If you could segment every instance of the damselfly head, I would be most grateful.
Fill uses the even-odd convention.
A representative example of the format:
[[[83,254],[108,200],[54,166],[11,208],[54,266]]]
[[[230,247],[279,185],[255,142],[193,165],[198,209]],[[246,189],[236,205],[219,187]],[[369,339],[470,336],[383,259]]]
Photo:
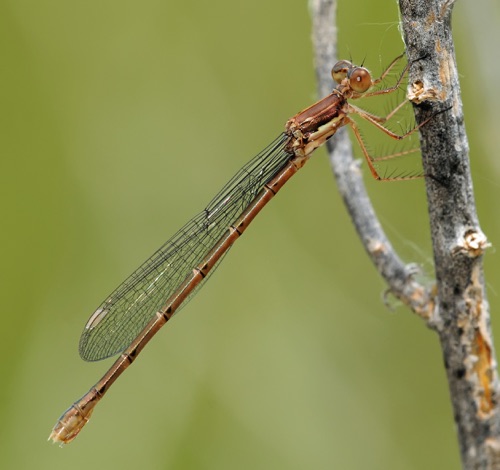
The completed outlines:
[[[340,61],[338,61],[333,67],[331,73],[332,77],[336,82],[340,84],[347,76],[348,71],[354,67],[354,66],[351,62],[344,60]]]
[[[370,73],[366,68],[357,66],[346,60],[342,60],[337,62],[333,67],[331,73],[333,79],[340,84],[346,77],[349,81],[350,88],[357,93],[365,93],[372,85],[372,79]]]
[[[370,73],[366,68],[362,67],[354,67],[348,71],[347,76],[349,80],[350,85],[351,89],[358,93],[363,93],[367,91],[372,85],[372,81]]]

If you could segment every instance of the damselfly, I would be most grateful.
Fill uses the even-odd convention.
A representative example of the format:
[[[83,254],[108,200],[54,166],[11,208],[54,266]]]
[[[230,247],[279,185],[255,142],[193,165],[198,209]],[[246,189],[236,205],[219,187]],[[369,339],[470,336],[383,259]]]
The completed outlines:
[[[100,305],[87,322],[80,340],[80,355],[86,361],[97,361],[121,353],[119,357],[104,376],[80,399],[63,414],[53,429],[49,439],[64,444],[71,442],[88,421],[95,406],[102,398],[112,384],[135,359],[148,342],[179,308],[185,304],[215,269],[233,243],[240,237],[254,218],[285,184],[307,161],[313,152],[335,134],[340,127],[347,125],[351,127],[365,157],[372,176],[378,180],[384,179],[377,171],[374,159],[369,154],[356,124],[349,115],[355,114],[372,124],[392,138],[400,140],[417,131],[424,123],[399,136],[385,127],[384,123],[399,110],[404,102],[385,117],[379,117],[350,104],[348,100],[391,93],[398,89],[408,68],[408,64],[392,87],[372,90],[388,75],[402,55],[395,59],[378,79],[373,80],[367,69],[347,61],[337,61],[332,70],[332,77],[337,83],[331,94],[292,117],[286,124],[284,132],[247,164],[230,180],[201,213],[192,219],[134,272]]]

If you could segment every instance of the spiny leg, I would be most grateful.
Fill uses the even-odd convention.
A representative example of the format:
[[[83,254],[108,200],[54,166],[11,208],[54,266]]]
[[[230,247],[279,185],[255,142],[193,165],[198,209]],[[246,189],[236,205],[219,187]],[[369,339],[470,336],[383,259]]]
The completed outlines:
[[[373,121],[380,123],[384,123],[391,119],[402,107],[408,103],[407,100],[403,101],[390,112],[385,116],[378,116],[349,103],[350,111],[360,115],[369,116],[373,124]],[[372,161],[384,161],[403,156],[420,151],[420,147],[414,148],[395,153],[381,157],[372,157]],[[384,126],[383,131],[387,130]],[[399,137],[404,138],[404,135]]]
[[[391,181],[418,179],[426,175],[417,174],[419,175],[406,175],[393,177],[391,176],[381,176],[375,167],[374,162],[386,160],[411,153],[419,149],[413,149],[397,153],[387,156],[376,158],[371,157],[365,145],[358,127],[354,121],[347,116],[345,119],[353,131],[367,163],[373,178],[379,181],[386,181],[393,180]],[[404,135],[400,136],[389,131],[379,124],[381,129],[391,133],[393,137],[399,140],[415,132],[420,126],[413,129]]]
[[[374,121],[381,123],[385,123],[395,115],[402,107],[409,102],[405,100],[399,104],[390,112],[385,116],[378,116],[349,103],[351,111],[357,114],[363,113],[368,116]]]
[[[403,52],[392,61],[383,72],[380,77],[372,81],[372,86],[376,85],[381,82],[382,82],[384,78],[388,75],[393,67],[398,63],[400,59],[404,56],[405,52]]]
[[[418,148],[413,148],[406,150],[405,150],[391,154],[379,157],[371,157],[373,162],[377,162],[390,160],[396,158],[412,154],[418,152],[422,149]]]
[[[353,95],[351,99],[355,99],[375,96],[392,93],[399,89],[399,87],[403,80],[410,67],[411,63],[408,63],[403,70],[395,84],[393,86],[370,92],[361,93]],[[396,58],[378,79],[372,81],[372,87],[376,85],[382,81],[387,75],[390,70],[394,65],[402,56],[402,54]]]
[[[403,134],[397,134],[391,131],[382,125],[383,120],[379,122],[378,116],[375,116],[365,111],[350,104],[348,104],[348,113],[356,114],[362,118],[366,120],[375,126],[390,137],[396,140],[401,140],[411,135],[419,130],[423,126],[429,122],[435,115],[432,115],[421,123]]]

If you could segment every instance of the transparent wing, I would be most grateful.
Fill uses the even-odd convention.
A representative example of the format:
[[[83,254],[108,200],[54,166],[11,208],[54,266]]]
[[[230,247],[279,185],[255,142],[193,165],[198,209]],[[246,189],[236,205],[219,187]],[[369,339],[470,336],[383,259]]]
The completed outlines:
[[[129,346],[139,333],[161,308],[180,284],[202,260],[227,229],[245,209],[260,190],[288,161],[291,156],[284,150],[288,137],[282,133],[278,138],[243,167],[224,187],[209,204],[204,211],[195,216],[123,282],[97,309],[87,323],[80,340],[79,350],[82,358],[88,361],[97,361],[115,355]],[[206,281],[208,275],[195,291]],[[184,304],[191,298],[192,293]]]

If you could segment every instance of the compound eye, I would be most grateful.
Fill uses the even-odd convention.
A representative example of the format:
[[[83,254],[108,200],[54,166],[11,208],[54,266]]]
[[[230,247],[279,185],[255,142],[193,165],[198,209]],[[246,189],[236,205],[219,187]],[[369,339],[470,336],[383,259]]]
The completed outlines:
[[[333,67],[331,73],[332,77],[336,83],[341,83],[343,79],[345,79],[347,75],[349,70],[352,68],[352,64],[348,61],[342,60],[343,61],[338,61]]]
[[[362,67],[357,67],[349,71],[348,75],[350,86],[352,90],[358,93],[363,93],[367,91],[371,87],[372,83],[370,72],[366,69]]]

